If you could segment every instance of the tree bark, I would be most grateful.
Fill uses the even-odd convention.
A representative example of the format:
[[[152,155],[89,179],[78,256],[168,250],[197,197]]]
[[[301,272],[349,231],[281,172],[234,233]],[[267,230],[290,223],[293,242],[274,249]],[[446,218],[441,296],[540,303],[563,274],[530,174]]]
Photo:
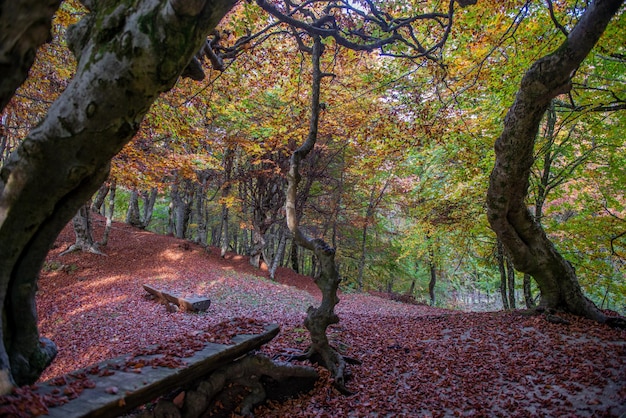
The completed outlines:
[[[49,344],[40,344],[34,298],[37,287],[37,276],[46,254],[61,229],[93,194],[108,176],[110,160],[132,138],[149,107],[160,93],[170,89],[221,18],[234,5],[234,0],[222,0],[185,2],[181,0],[138,0],[131,9],[121,2],[116,8],[109,2],[84,1],[92,10],[78,23],[68,30],[68,43],[77,58],[78,65],[76,75],[57,101],[51,106],[47,116],[27,137],[7,160],[0,172],[0,309],[2,313],[0,332],[0,393],[7,393],[14,384],[20,385],[34,382],[50,361],[53,353]],[[41,19],[41,13],[49,16],[50,4],[56,6],[59,2],[34,2],[30,6],[21,1],[18,8],[13,2],[3,2],[0,33],[11,33],[14,23],[26,19],[48,27],[50,18]],[[27,60],[14,59],[6,70],[6,76],[15,77],[24,71]],[[35,45],[31,40],[27,51],[34,56]],[[2,104],[9,91],[3,87]]]
[[[487,199],[487,214],[491,226],[507,250],[517,270],[530,274],[535,278],[541,291],[542,305],[566,311],[602,322],[606,321],[605,315],[589,300],[583,295],[573,267],[556,249],[541,226],[534,220],[525,203],[528,191],[530,171],[533,161],[534,144],[540,123],[553,98],[570,90],[572,75],[594,46],[621,5],[623,0],[597,0],[590,5],[559,49],[535,62],[524,76],[514,102],[505,118],[503,131],[495,144],[496,162],[490,177]]]

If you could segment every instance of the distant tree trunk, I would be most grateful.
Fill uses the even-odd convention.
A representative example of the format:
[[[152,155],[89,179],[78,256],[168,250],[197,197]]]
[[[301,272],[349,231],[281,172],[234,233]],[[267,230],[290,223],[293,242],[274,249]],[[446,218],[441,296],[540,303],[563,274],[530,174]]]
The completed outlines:
[[[526,308],[531,309],[536,307],[532,293],[531,288],[531,282],[532,278],[529,274],[525,273],[523,277],[523,287],[524,297]]]
[[[262,253],[264,249],[266,244],[265,235],[265,231],[261,231],[259,228],[255,227],[252,231],[252,236],[250,254],[250,258],[249,260],[250,264],[256,268],[260,268],[261,266]]]
[[[298,248],[297,244],[294,239],[292,241],[291,249],[290,253],[291,267],[294,272],[299,273],[300,271],[299,259],[298,254]]]
[[[150,223],[155,202],[156,202],[157,192],[156,188],[152,188],[150,193],[142,192],[141,193],[134,189],[130,192],[129,205],[126,217],[126,223],[136,228],[145,229]],[[143,209],[140,210],[139,202],[140,196],[143,202]]]
[[[241,238],[240,241],[241,254],[250,255],[250,248],[248,230],[247,228],[240,228],[239,233]],[[241,207],[241,211],[245,219],[250,211],[247,199],[245,199],[245,188],[243,182],[238,182],[238,195],[242,202]]]
[[[168,222],[166,231],[167,235],[172,236],[176,235],[175,234],[175,217],[174,202],[172,197],[172,193],[170,190],[170,200],[168,206]],[[172,184],[172,189],[177,186],[173,185]]]
[[[504,250],[501,241],[497,239],[496,253],[496,257],[500,278],[500,292],[504,310],[510,310],[509,300],[507,297],[507,274],[505,260]]]
[[[134,227],[141,228],[143,224],[141,220],[139,205],[139,195],[138,190],[134,189],[130,192],[129,203],[125,222],[130,225]]]
[[[426,235],[426,240],[428,247],[428,264],[430,277],[428,286],[430,302],[431,306],[434,306],[436,303],[436,299],[435,288],[437,280],[437,272],[435,256],[435,251],[434,247],[433,239],[430,235]]]
[[[176,238],[185,239],[187,235],[187,228],[189,223],[191,212],[191,203],[188,197],[188,192],[187,187],[185,187],[186,180],[177,180],[172,185],[170,191],[172,216],[173,226],[172,230]]]
[[[331,229],[332,233],[331,238],[331,242],[333,247],[337,246],[338,219],[342,210],[342,198],[344,194],[345,176],[345,153],[346,148],[343,148],[340,161],[341,165],[339,182],[337,187],[335,191],[335,196],[332,200],[334,203],[331,218]]]
[[[229,248],[230,239],[229,228],[229,209],[227,204],[223,203],[221,209],[221,213],[220,244],[221,246],[220,255],[223,259],[224,258]]]
[[[363,288],[363,278],[366,256],[366,250],[368,226],[373,220],[374,214],[376,209],[380,203],[388,186],[390,183],[390,178],[389,176],[379,193],[375,185],[373,186],[368,203],[362,229],[361,244],[361,251],[358,264],[357,283],[357,287],[360,292]]]
[[[60,254],[63,255],[77,251],[83,251],[102,255],[103,253],[99,250],[98,245],[94,240],[90,214],[91,212],[91,200],[81,207],[73,218],[72,222],[76,240],[77,241]]]
[[[271,264],[269,268],[269,274],[271,279],[274,280],[277,269],[282,263],[284,256],[286,245],[286,234],[282,225],[278,229],[278,244],[273,258]]]
[[[540,123],[553,98],[560,94],[569,92],[572,85],[571,77],[592,49],[623,2],[619,0],[598,0],[590,4],[559,49],[535,62],[524,76],[514,102],[505,118],[503,131],[495,145],[496,162],[490,177],[487,199],[488,221],[507,250],[517,270],[532,275],[541,290],[541,305],[562,310],[603,322],[608,318],[588,299],[583,295],[573,266],[561,256],[538,223],[533,218],[526,206],[529,183],[530,170],[534,160],[534,144]]]
[[[108,240],[112,226],[112,222],[114,214],[115,207],[116,185],[116,180],[111,180],[109,187],[109,201],[108,210],[105,211],[106,222],[105,227],[101,241],[99,242],[99,246],[105,246],[108,244]]]
[[[197,225],[197,238],[196,240],[201,246],[206,247],[208,243],[208,235],[207,224],[208,220],[207,207],[207,183],[209,178],[207,173],[202,172],[198,174],[199,183],[195,186],[195,211],[197,219],[196,223]]]
[[[250,252],[250,264],[258,268],[260,268],[262,259],[269,268],[269,260],[265,259],[266,247],[268,244],[268,240],[266,236],[271,227],[277,222],[278,215],[284,204],[284,195],[282,190],[279,185],[282,180],[276,176],[268,177],[261,175],[249,186],[252,203],[252,240]]]
[[[224,171],[224,183],[222,187],[221,198],[221,203],[222,207],[221,214],[221,235],[220,239],[221,245],[220,257],[224,258],[229,248],[230,239],[229,228],[229,206],[227,199],[230,195],[232,186],[231,181],[234,158],[234,153],[232,147],[227,147],[225,150],[223,159]]]
[[[88,203],[82,206],[74,217],[73,222],[74,231],[76,236],[76,242],[75,246],[82,251],[91,251],[95,246],[93,235],[90,213],[90,201]]]
[[[508,286],[509,308],[512,309],[516,309],[515,292],[515,270],[512,262],[508,256],[507,259],[507,282]]]
[[[412,296],[414,296],[416,281],[414,278],[411,282],[410,288],[409,289],[406,294]]]
[[[93,212],[102,214],[104,217],[105,213],[103,206],[109,191],[110,186],[108,181],[103,183],[101,187],[99,188],[97,193],[92,203],[91,209]]]
[[[429,292],[430,302],[431,306],[435,306],[436,302],[436,298],[435,289],[437,278],[436,270],[436,266],[432,260],[433,259],[429,259],[429,265],[430,277],[429,284],[428,289],[429,287]]]
[[[148,227],[151,221],[153,214],[154,208],[158,194],[158,190],[153,187],[148,194],[147,192],[142,193],[143,206],[142,217],[142,230]]]
[[[366,254],[367,231],[368,227],[368,220],[367,216],[362,228],[361,245],[361,249],[357,267],[357,290],[362,292],[363,288],[363,278],[365,262]],[[369,213],[369,207],[368,209],[368,215]]]

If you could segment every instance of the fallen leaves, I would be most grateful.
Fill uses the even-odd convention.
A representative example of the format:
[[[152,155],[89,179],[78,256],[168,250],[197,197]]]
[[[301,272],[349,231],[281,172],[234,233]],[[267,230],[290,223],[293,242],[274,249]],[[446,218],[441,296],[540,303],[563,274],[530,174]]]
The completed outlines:
[[[313,392],[283,403],[272,402],[255,410],[256,417],[337,415],[340,410],[353,416],[387,415],[392,416],[618,416],[626,410],[626,333],[577,317],[562,315],[571,325],[549,323],[541,316],[524,316],[513,313],[464,313],[402,303],[365,294],[343,294],[336,310],[341,322],[329,328],[329,338],[342,354],[362,360],[363,365],[350,367],[353,377],[347,386],[359,393],[345,398],[334,391],[330,377],[321,369],[322,378]],[[79,368],[124,354],[160,355],[164,366],[172,358],[185,359],[206,342],[228,343],[234,334],[257,333],[264,323],[277,322],[282,332],[262,349],[271,356],[305,350],[310,340],[302,325],[308,305],[317,305],[319,296],[311,280],[284,269],[278,271],[278,283],[253,275],[254,271],[245,257],[228,255],[226,261],[192,244],[185,251],[179,246],[181,241],[116,224],[104,257],[88,254],[73,254],[58,258],[57,253],[75,239],[71,230],[66,230],[50,259],[79,266],[81,281],[72,272],[52,271],[42,273],[38,303],[41,333],[58,344],[61,352],[43,379],[55,378]],[[199,294],[209,297],[213,303],[206,313],[165,313],[161,306],[147,300],[141,285],[151,279],[183,295]],[[88,373],[99,375],[116,372],[103,367]],[[145,359],[128,358],[150,368]]]

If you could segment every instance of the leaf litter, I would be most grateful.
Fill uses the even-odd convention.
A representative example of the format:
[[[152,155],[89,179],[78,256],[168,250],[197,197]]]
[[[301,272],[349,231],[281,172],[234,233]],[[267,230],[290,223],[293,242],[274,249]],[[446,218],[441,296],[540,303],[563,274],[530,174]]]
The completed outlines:
[[[337,311],[341,322],[329,328],[330,341],[342,354],[360,360],[363,364],[350,366],[352,377],[347,386],[357,394],[347,397],[335,392],[330,376],[323,372],[315,391],[281,403],[270,402],[255,409],[256,417],[311,416],[330,417],[449,417],[455,416],[534,417],[618,417],[626,412],[626,332],[565,314],[571,325],[549,323],[540,316],[530,316],[515,312],[462,312],[398,302],[367,294],[341,294]],[[103,249],[107,256],[75,253],[59,256],[74,240],[72,229],[66,226],[48,257],[40,278],[37,298],[40,332],[58,345],[59,355],[39,380],[50,380],[104,360],[166,342],[181,345],[191,342],[201,329],[230,334],[223,326],[237,317],[254,324],[278,323],[282,332],[262,349],[271,356],[289,355],[307,348],[308,335],[302,325],[307,306],[319,304],[320,295],[311,278],[280,268],[275,281],[270,280],[266,269],[254,269],[245,257],[233,254],[220,258],[218,249],[201,247],[188,242],[115,223],[108,246]],[[170,290],[182,296],[210,297],[211,307],[204,313],[168,312],[163,305],[149,298],[141,286],[145,283]],[[101,227],[102,220],[96,217],[94,224]]]

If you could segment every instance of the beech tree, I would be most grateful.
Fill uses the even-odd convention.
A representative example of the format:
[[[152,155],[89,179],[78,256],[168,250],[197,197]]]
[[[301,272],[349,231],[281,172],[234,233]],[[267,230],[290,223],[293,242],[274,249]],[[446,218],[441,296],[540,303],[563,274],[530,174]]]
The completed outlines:
[[[62,228],[101,185],[108,175],[111,159],[136,132],[142,119],[157,96],[172,87],[220,20],[234,4],[235,0],[142,0],[129,4],[124,2],[83,0],[89,13],[68,31],[68,44],[77,60],[76,74],[60,98],[53,104],[44,120],[34,128],[5,162],[0,173],[0,308],[2,315],[0,346],[0,393],[7,393],[12,386],[33,383],[56,354],[53,342],[39,338],[35,300],[38,273],[49,248]],[[48,38],[51,17],[60,2],[50,0],[19,2],[2,2],[0,28],[3,37],[2,48],[3,69],[0,99],[3,108],[26,75],[37,47]]]
[[[504,129],[495,144],[496,162],[490,177],[487,199],[488,220],[499,239],[508,251],[516,269],[534,277],[541,291],[541,304],[545,307],[563,310],[602,322],[609,320],[582,292],[574,268],[557,250],[541,226],[528,210],[526,205],[535,141],[541,121],[553,98],[570,91],[576,70],[598,41],[612,18],[618,11],[623,2],[619,0],[597,0],[589,5],[578,22],[558,49],[536,61],[524,75],[515,99],[504,120]]]

